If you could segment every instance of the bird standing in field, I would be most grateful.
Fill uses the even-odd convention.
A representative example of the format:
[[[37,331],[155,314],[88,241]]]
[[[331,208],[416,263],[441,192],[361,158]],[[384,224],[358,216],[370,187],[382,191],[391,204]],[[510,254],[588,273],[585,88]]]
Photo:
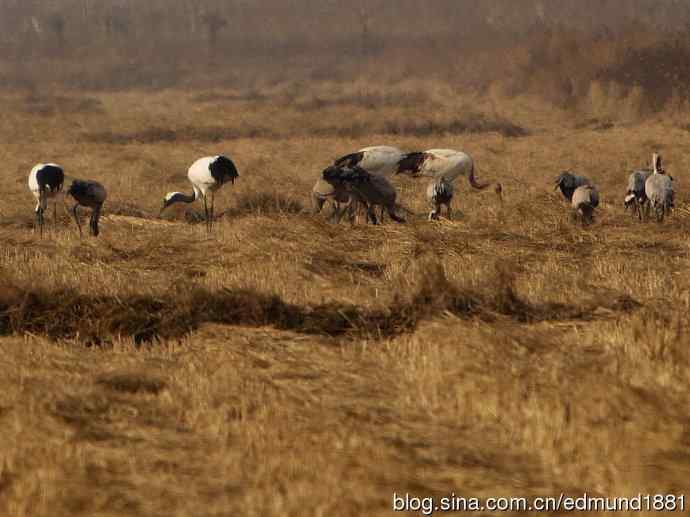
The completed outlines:
[[[408,154],[396,147],[390,146],[369,146],[352,153],[341,157],[335,160],[333,165],[337,167],[346,167],[348,168],[359,167],[369,173],[383,176],[396,173],[401,160]]]
[[[407,153],[399,163],[395,174],[406,174],[415,178],[424,177],[433,178],[426,191],[427,201],[431,204],[432,210],[429,215],[429,220],[438,219],[442,205],[446,205],[448,220],[451,216],[451,204],[454,194],[454,181],[461,176],[466,176],[471,187],[478,190],[482,190],[489,186],[489,183],[480,183],[476,178],[474,160],[466,153],[451,149],[431,149],[426,151]],[[500,193],[498,189],[496,192],[500,200]]]
[[[632,172],[628,179],[628,186],[624,202],[624,206],[626,210],[630,208],[633,216],[637,216],[641,222],[648,201],[645,190],[646,181],[653,172],[651,169],[639,169]]]
[[[99,236],[99,230],[98,223],[102,207],[107,197],[107,193],[104,187],[100,183],[89,180],[82,180],[74,179],[67,193],[72,196],[76,202],[72,210],[73,215],[81,236],[83,235],[78,215],[78,207],[81,205],[92,209],[90,221],[89,225],[92,236]]]
[[[447,212],[447,218],[451,220],[451,203],[454,192],[453,183],[442,177],[434,180],[428,185],[426,195],[432,209],[428,217],[429,220],[434,220],[439,218],[441,211],[441,206],[445,204]]]
[[[366,210],[367,220],[373,224],[378,224],[378,220],[374,212],[374,206],[381,206],[394,221],[401,223],[406,222],[394,212],[397,208],[396,201],[397,194],[394,187],[384,176],[370,173],[358,166],[351,167],[334,165],[329,167],[322,172],[322,179],[334,187],[336,191],[343,189],[350,195],[348,209],[354,210],[358,204]],[[355,214],[351,212],[352,218]]]
[[[591,181],[586,177],[574,174],[572,171],[564,171],[556,178],[555,183],[554,190],[560,190],[564,197],[568,202],[572,202],[573,195],[576,189],[582,186],[592,185]]]
[[[571,199],[571,205],[574,211],[575,218],[581,220],[583,225],[591,224],[593,220],[594,209],[599,206],[599,194],[597,188],[590,184],[579,186],[574,190]]]
[[[663,222],[665,216],[669,214],[674,205],[674,195],[673,178],[666,173],[661,162],[661,156],[654,152],[652,159],[652,174],[647,177],[645,184],[645,194],[649,201],[650,208],[654,210],[658,222]]]
[[[57,200],[62,192],[64,181],[64,174],[63,170],[59,165],[52,163],[45,164],[41,163],[33,167],[29,174],[28,185],[32,193],[37,200],[37,204],[35,210],[41,238],[43,234],[44,220],[44,213],[47,208],[49,198],[54,200],[54,223],[56,223],[57,217]]]
[[[466,153],[450,149],[432,149],[427,151],[408,153],[400,162],[396,174],[408,174],[414,177],[430,177],[438,180],[442,178],[451,183],[460,176],[467,176],[469,184],[475,189],[482,190],[489,186],[489,183],[481,183],[477,181],[475,174],[475,167],[473,159]]]
[[[222,155],[199,158],[193,163],[188,170],[187,176],[193,188],[193,193],[189,195],[179,192],[170,192],[165,195],[161,212],[175,203],[192,203],[201,197],[203,201],[207,231],[211,232],[214,214],[214,193],[229,181],[234,184],[239,174],[232,160]],[[207,198],[210,194],[211,200],[209,209]]]

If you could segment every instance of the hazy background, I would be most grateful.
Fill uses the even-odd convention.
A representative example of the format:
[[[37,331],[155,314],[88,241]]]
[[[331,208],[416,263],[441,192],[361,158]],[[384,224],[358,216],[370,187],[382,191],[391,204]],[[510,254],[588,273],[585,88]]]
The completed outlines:
[[[93,90],[112,89],[188,87],[216,87],[260,90],[264,86],[285,82],[364,79],[376,83],[415,79],[442,80],[453,87],[482,92],[494,87],[504,95],[535,94],[564,109],[593,96],[631,97],[639,115],[687,101],[690,81],[690,2],[679,0],[430,0],[278,0],[251,1],[247,0],[1,0],[0,5],[0,83],[3,88],[77,88]]]

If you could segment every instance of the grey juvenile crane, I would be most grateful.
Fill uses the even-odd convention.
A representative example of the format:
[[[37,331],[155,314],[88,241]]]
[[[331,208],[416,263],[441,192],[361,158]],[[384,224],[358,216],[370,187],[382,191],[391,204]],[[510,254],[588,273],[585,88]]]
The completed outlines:
[[[325,203],[330,201],[333,207],[332,216],[332,221],[338,221],[341,216],[341,212],[349,207],[352,201],[348,190],[342,185],[335,186],[329,183],[321,177],[317,181],[312,189],[312,212],[314,215],[320,213]]]
[[[594,210],[599,204],[599,194],[597,188],[592,185],[581,185],[574,190],[571,199],[572,208],[574,209],[576,217],[582,220],[583,225],[592,223]]]
[[[381,206],[394,221],[401,223],[406,221],[395,213],[397,207],[396,202],[397,195],[395,189],[385,177],[369,173],[360,167],[331,166],[322,171],[322,178],[336,189],[345,188],[350,195],[350,209],[354,209],[353,202],[366,208],[367,220],[374,224],[379,224],[374,211],[374,206]]]
[[[89,180],[82,180],[74,179],[67,193],[72,196],[76,202],[72,210],[73,215],[81,236],[83,235],[78,214],[78,206],[84,206],[92,209],[89,226],[92,236],[99,236],[99,229],[98,224],[102,207],[107,197],[106,189],[100,183]]]
[[[589,179],[583,176],[576,175],[570,171],[564,171],[556,178],[554,190],[560,189],[565,199],[570,202],[576,189],[579,187],[592,184]]]
[[[645,190],[645,185],[646,181],[653,171],[645,169],[639,169],[632,172],[628,179],[628,185],[624,202],[625,209],[631,209],[632,215],[637,217],[642,220],[644,211],[648,200]]]
[[[645,192],[652,209],[655,211],[657,221],[662,222],[665,215],[669,214],[671,209],[674,205],[674,201],[673,178],[665,173],[661,161],[661,156],[654,152],[652,159],[652,164],[653,172],[647,179],[645,183]]]

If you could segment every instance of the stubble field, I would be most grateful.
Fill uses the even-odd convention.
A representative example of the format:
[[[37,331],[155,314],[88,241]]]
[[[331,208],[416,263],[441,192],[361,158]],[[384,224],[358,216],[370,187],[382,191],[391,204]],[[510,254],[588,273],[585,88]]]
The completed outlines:
[[[682,125],[663,119],[613,124],[560,112],[532,98],[468,97],[439,84],[349,85],[295,83],[248,91],[3,94],[0,98],[0,156],[3,165],[0,209],[0,514],[13,516],[120,515],[367,516],[390,515],[393,492],[427,496],[525,496],[574,495],[627,496],[642,493],[687,493],[690,486],[690,359],[687,316],[690,305],[690,216],[684,171],[690,170],[690,139]],[[309,192],[320,171],[336,157],[365,145],[392,144],[408,150],[450,147],[472,154],[481,180],[501,181],[505,198],[501,204],[490,189],[476,193],[458,179],[454,221],[427,222],[424,179],[394,178],[402,204],[417,213],[403,225],[336,225],[309,213]],[[31,166],[44,160],[60,163],[70,177],[96,179],[108,187],[100,238],[80,238],[66,211],[42,240],[33,228],[34,201],[25,183]],[[185,170],[197,157],[220,153],[231,156],[240,171],[239,181],[216,196],[216,211],[222,213],[210,237],[199,217],[199,204],[157,217],[163,194],[173,190],[190,191]],[[653,151],[659,151],[676,182],[676,213],[662,225],[634,221],[621,206],[630,169],[647,164]],[[583,228],[572,223],[569,209],[552,188],[554,176],[568,168],[596,180],[603,200],[594,225]]]

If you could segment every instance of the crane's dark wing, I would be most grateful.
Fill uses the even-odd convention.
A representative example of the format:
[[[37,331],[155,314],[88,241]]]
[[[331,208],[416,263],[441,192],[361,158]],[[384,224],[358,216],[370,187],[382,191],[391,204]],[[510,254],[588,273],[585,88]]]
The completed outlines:
[[[87,180],[81,180],[75,179],[70,186],[68,193],[70,195],[81,205],[93,207],[100,206],[105,200],[107,196],[105,188],[98,182]]]
[[[234,183],[235,179],[239,177],[239,174],[233,162],[228,158],[222,155],[217,157],[214,161],[209,164],[209,169],[214,180],[220,184],[230,181]]]
[[[425,152],[412,152],[404,155],[398,164],[395,174],[410,174],[414,176],[419,175],[422,165],[429,159],[431,155]]]
[[[322,175],[323,179],[330,183],[336,182],[345,183],[360,183],[370,181],[370,174],[360,167],[346,167],[330,166],[323,171]]]
[[[36,179],[40,190],[46,189],[53,192],[62,190],[64,182],[64,173],[61,167],[53,165],[46,165],[38,171],[37,170]]]
[[[362,161],[364,156],[364,152],[356,152],[343,156],[339,158],[334,161],[334,165],[338,167],[353,167],[358,165]]]

